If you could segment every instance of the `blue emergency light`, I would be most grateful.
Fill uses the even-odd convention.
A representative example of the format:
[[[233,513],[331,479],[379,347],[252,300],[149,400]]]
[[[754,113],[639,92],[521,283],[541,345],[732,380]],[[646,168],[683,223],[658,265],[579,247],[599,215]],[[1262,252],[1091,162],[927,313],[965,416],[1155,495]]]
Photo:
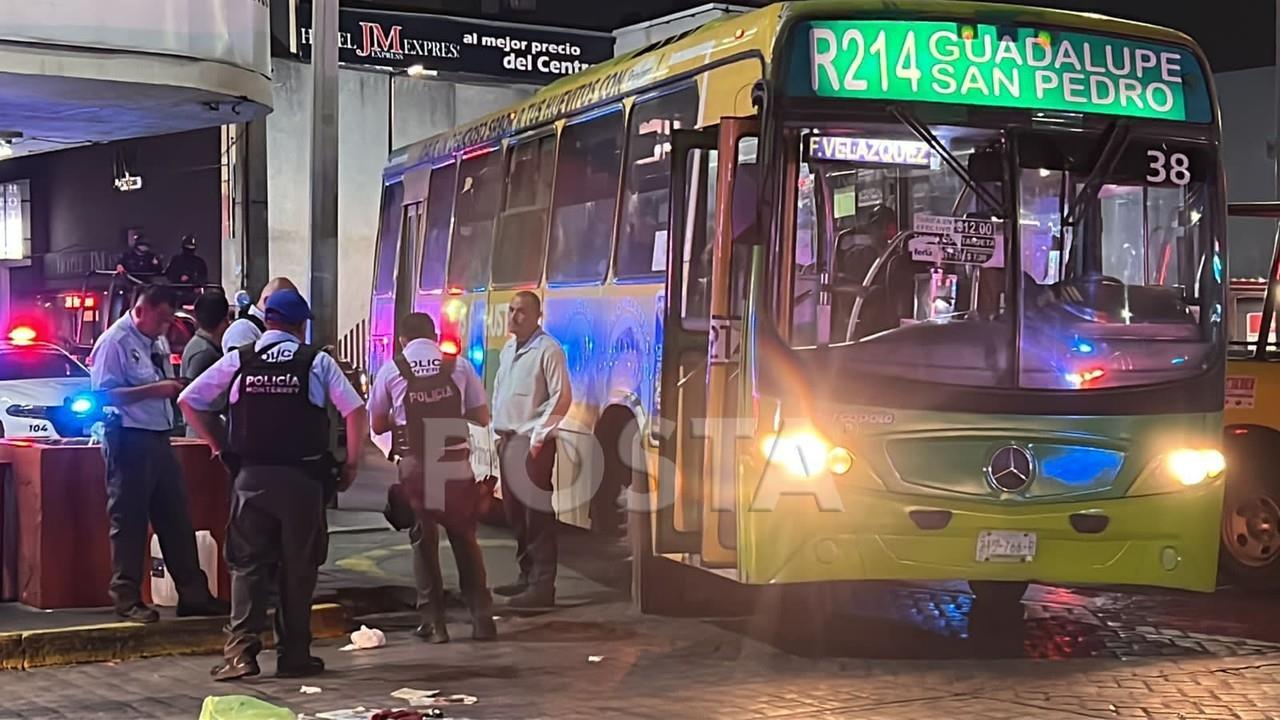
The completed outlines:
[[[68,398],[67,405],[70,412],[78,416],[89,416],[97,407],[97,399],[90,393],[79,393]]]

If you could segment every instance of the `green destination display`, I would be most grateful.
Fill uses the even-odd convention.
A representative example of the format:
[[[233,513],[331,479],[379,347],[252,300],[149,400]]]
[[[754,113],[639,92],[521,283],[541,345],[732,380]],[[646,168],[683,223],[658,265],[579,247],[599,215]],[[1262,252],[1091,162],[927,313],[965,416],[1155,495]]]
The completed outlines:
[[[1203,72],[1193,53],[1184,48],[1106,36],[1023,27],[1011,28],[976,23],[891,20],[825,20],[797,24],[787,81],[790,94],[823,97],[915,101],[1114,115],[1207,123],[1212,119]]]

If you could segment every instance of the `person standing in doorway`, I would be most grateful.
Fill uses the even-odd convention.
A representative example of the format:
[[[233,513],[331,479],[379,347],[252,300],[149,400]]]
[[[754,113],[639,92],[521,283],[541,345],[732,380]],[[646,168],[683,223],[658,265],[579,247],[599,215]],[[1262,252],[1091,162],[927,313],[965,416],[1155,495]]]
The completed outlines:
[[[258,675],[262,633],[266,632],[271,585],[278,582],[279,597],[277,678],[298,678],[322,673],[325,663],[311,655],[311,606],[319,568],[327,556],[326,502],[328,493],[345,491],[355,479],[367,425],[363,402],[331,356],[304,342],[312,311],[296,290],[282,290],[269,297],[265,313],[267,330],[257,342],[227,354],[183,391],[178,402],[188,422],[235,473],[226,551],[232,582],[232,608],[223,663],[212,671],[214,680],[223,681]],[[328,404],[333,404],[346,423],[348,461],[337,478],[330,451]],[[225,392],[229,402],[229,429],[224,429],[217,415]]]
[[[288,277],[277,277],[269,281],[262,290],[257,304],[249,307],[246,314],[232,322],[222,337],[222,348],[224,353],[255,343],[262,337],[266,329],[265,312],[270,297],[275,293],[282,290],[292,290],[296,292],[296,286]]]
[[[449,642],[445,611],[445,593],[439,555],[439,528],[446,530],[458,569],[462,593],[471,614],[473,639],[492,640],[497,636],[483,555],[477,540],[477,506],[481,489],[471,471],[468,423],[487,427],[490,415],[484,386],[470,363],[458,361],[456,345],[448,353],[439,345],[433,318],[423,313],[411,313],[400,322],[401,351],[380,369],[372,385],[368,405],[372,431],[377,434],[393,432],[400,487],[417,521],[411,532],[421,624],[414,633],[423,640],[437,644]]]
[[[142,602],[141,585],[148,524],[155,528],[167,567],[179,593],[178,616],[226,616],[229,606],[211,595],[205,573],[201,570],[182,469],[169,443],[175,420],[172,403],[184,385],[174,377],[165,335],[172,322],[176,300],[172,288],[153,285],[142,289],[132,310],[112,325],[98,340],[90,355],[92,389],[101,393],[110,413],[103,443],[107,472],[107,491],[113,573],[110,591],[117,615],[133,622],[152,623],[160,619],[157,612]]]
[[[519,609],[554,606],[558,551],[555,516],[552,502],[557,428],[572,404],[572,391],[562,346],[541,328],[541,301],[535,293],[524,291],[517,293],[509,303],[508,330],[513,336],[502,348],[494,389],[494,425],[497,436],[504,509],[516,537],[520,575],[515,582],[495,589],[499,594],[510,597],[508,604]]]

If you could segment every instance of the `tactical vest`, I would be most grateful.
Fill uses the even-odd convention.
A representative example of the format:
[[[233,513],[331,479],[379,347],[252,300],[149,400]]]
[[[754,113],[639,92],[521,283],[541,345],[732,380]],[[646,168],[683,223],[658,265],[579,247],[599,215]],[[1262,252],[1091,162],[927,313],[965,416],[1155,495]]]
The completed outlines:
[[[394,436],[397,454],[423,459],[428,449],[441,450],[466,446],[469,436],[461,392],[452,377],[456,364],[456,357],[443,356],[438,373],[421,378],[415,373],[408,360],[401,352],[393,358],[398,371],[407,384],[403,402],[406,424],[395,428]]]
[[[329,450],[329,419],[326,410],[313,404],[309,398],[312,366],[319,352],[318,348],[299,343],[291,359],[283,362],[267,362],[264,358],[283,343],[273,343],[258,351],[251,345],[239,348],[240,370],[234,383],[238,385],[238,396],[229,411],[229,438],[231,450],[238,455],[244,465],[291,465],[322,456]]]

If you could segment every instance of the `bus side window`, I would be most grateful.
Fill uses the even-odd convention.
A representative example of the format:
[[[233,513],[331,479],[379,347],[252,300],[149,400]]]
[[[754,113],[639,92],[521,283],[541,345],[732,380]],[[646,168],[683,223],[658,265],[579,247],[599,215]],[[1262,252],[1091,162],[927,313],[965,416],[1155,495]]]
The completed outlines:
[[[686,190],[686,204],[687,212],[692,221],[687,224],[685,236],[680,243],[684,247],[683,280],[684,295],[682,325],[689,330],[709,330],[710,306],[710,279],[715,231],[715,209],[718,175],[718,150],[694,150],[689,154],[687,176],[689,186]]]
[[[621,109],[586,121],[567,125],[562,132],[553,203],[549,255],[547,265],[548,282],[562,284],[598,284],[606,277],[613,241],[614,222],[619,188],[624,124]]]
[[[440,292],[444,286],[450,229],[452,217],[457,171],[456,164],[451,163],[432,170],[429,181],[426,216],[426,229],[419,276],[418,288],[419,292]]]
[[[693,128],[698,122],[699,92],[696,84],[689,84],[661,95],[635,103],[631,111],[622,207],[615,264],[615,276],[622,281],[656,280],[662,276],[665,269],[669,213],[671,132],[676,129]]]
[[[551,134],[523,141],[508,148],[507,187],[504,207],[493,253],[493,285],[497,287],[535,286],[540,282],[544,263],[553,172],[556,150],[556,135]]]
[[[483,291],[489,282],[489,264],[492,253],[494,227],[502,185],[503,154],[496,148],[463,159],[460,165],[454,211],[455,219],[448,265],[447,284],[450,291]]]
[[[374,297],[389,295],[394,291],[395,268],[398,255],[398,242],[401,234],[402,204],[404,192],[403,183],[397,182],[384,188],[382,203],[382,214],[377,245],[373,292]]]

